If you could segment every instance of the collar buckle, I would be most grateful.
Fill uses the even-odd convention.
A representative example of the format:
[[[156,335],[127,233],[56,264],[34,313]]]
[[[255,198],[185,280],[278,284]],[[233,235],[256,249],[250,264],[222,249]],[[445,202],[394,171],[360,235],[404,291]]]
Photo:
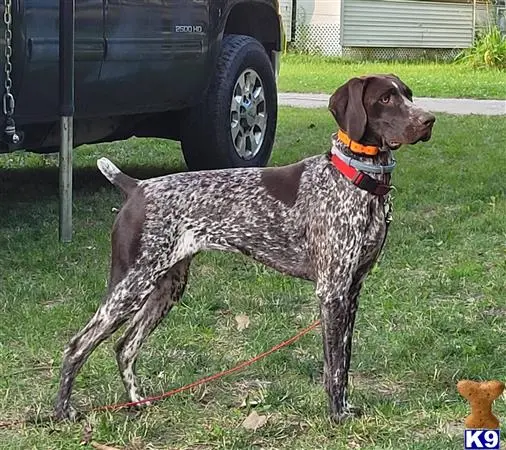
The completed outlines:
[[[357,171],[357,175],[353,181],[352,179],[353,184],[360,188],[369,192],[374,195],[383,196],[388,194],[391,190],[391,186],[383,183],[381,183],[363,172]]]

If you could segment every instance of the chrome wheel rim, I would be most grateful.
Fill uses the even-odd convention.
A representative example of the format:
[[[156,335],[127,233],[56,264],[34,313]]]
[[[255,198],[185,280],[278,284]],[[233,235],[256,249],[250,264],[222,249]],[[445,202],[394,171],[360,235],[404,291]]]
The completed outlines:
[[[230,121],[232,141],[236,152],[239,157],[244,160],[250,160],[254,158],[260,150],[265,136],[267,124],[267,113],[264,86],[260,77],[256,71],[252,69],[246,69],[240,75],[237,80],[233,91],[230,109]]]

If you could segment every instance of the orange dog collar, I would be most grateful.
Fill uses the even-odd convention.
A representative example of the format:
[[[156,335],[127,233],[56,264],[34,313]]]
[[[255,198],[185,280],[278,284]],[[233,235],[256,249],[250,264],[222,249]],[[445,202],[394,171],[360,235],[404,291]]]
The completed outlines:
[[[350,148],[352,152],[359,154],[364,154],[370,156],[374,156],[378,154],[379,148],[375,146],[366,146],[352,140],[345,132],[340,129],[337,135],[339,140],[341,140],[346,146]]]

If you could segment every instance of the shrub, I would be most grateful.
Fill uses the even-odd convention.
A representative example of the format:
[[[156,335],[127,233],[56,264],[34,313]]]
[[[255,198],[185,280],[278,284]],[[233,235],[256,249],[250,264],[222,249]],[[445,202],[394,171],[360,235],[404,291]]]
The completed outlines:
[[[501,32],[497,26],[493,25],[488,28],[487,31],[478,35],[472,47],[463,51],[456,59],[467,64],[475,68],[493,68],[506,69],[506,36],[502,36]]]

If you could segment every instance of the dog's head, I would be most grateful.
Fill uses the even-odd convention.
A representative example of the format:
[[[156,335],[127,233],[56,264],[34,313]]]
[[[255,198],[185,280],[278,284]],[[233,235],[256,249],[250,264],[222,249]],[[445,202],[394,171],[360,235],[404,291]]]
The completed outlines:
[[[359,78],[353,78],[335,91],[329,102],[329,108],[340,128],[345,131],[352,140],[367,145],[373,145],[382,148],[396,149],[403,144],[413,144],[419,141],[426,141],[430,139],[435,116],[422,108],[416,106],[412,101],[412,90],[395,75],[374,75]]]

